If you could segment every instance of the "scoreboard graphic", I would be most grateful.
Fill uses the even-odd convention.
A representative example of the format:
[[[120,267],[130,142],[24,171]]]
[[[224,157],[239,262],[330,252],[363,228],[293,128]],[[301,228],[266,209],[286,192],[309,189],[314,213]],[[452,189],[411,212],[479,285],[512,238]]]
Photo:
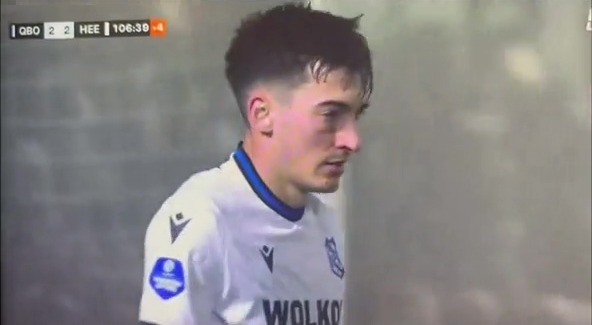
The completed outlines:
[[[9,34],[11,39],[33,39],[56,40],[63,40],[85,38],[102,38],[125,37],[148,37],[159,38],[166,37],[167,33],[167,21],[164,19],[156,18],[152,19],[128,20],[98,21],[90,21],[80,22],[66,21],[50,22],[28,23],[15,23],[9,24]]]

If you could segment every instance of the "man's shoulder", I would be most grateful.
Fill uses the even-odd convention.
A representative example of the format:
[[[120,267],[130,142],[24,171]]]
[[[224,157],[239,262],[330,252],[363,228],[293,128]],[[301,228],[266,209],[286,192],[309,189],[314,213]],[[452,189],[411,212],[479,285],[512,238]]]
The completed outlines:
[[[200,205],[205,201],[212,201],[218,193],[219,194],[224,184],[224,178],[225,176],[221,167],[217,167],[195,173],[186,179],[167,200],[178,205],[192,206],[193,205]],[[199,209],[204,207],[198,206]]]
[[[197,172],[186,179],[170,196],[166,198],[152,218],[148,227],[145,240],[160,243],[169,242],[171,246],[195,246],[198,241],[203,241],[216,235],[217,231],[217,217],[219,209],[216,203],[216,196],[220,194],[224,183],[222,170],[218,167]]]

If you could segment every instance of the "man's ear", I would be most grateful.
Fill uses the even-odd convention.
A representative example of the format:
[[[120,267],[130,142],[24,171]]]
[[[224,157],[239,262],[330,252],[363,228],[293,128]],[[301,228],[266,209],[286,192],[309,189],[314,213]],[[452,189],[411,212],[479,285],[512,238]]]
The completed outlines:
[[[259,94],[254,96],[249,99],[247,109],[247,118],[249,122],[250,129],[255,132],[257,132],[270,137],[273,133],[273,124],[272,107],[271,102],[268,97],[263,94]]]

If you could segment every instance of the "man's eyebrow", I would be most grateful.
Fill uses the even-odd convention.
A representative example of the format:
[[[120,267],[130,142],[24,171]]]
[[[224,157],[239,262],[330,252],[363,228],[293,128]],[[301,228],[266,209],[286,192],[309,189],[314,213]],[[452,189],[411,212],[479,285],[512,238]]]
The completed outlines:
[[[316,107],[325,107],[329,106],[336,107],[340,109],[345,109],[350,110],[351,106],[345,102],[336,100],[328,100],[317,104]],[[367,103],[363,103],[359,109],[359,110],[363,111],[369,107],[369,103],[365,102]]]

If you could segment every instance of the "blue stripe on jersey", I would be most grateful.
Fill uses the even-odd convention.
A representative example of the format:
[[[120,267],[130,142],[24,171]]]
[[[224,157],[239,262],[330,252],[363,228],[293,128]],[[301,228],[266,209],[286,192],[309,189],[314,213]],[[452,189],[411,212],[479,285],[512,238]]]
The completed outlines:
[[[244,150],[241,142],[238,147],[233,156],[239,168],[253,190],[262,201],[270,208],[284,218],[290,221],[295,222],[300,220],[304,213],[305,208],[292,208],[282,201],[276,196],[272,192],[263,181],[257,172],[251,160]]]

